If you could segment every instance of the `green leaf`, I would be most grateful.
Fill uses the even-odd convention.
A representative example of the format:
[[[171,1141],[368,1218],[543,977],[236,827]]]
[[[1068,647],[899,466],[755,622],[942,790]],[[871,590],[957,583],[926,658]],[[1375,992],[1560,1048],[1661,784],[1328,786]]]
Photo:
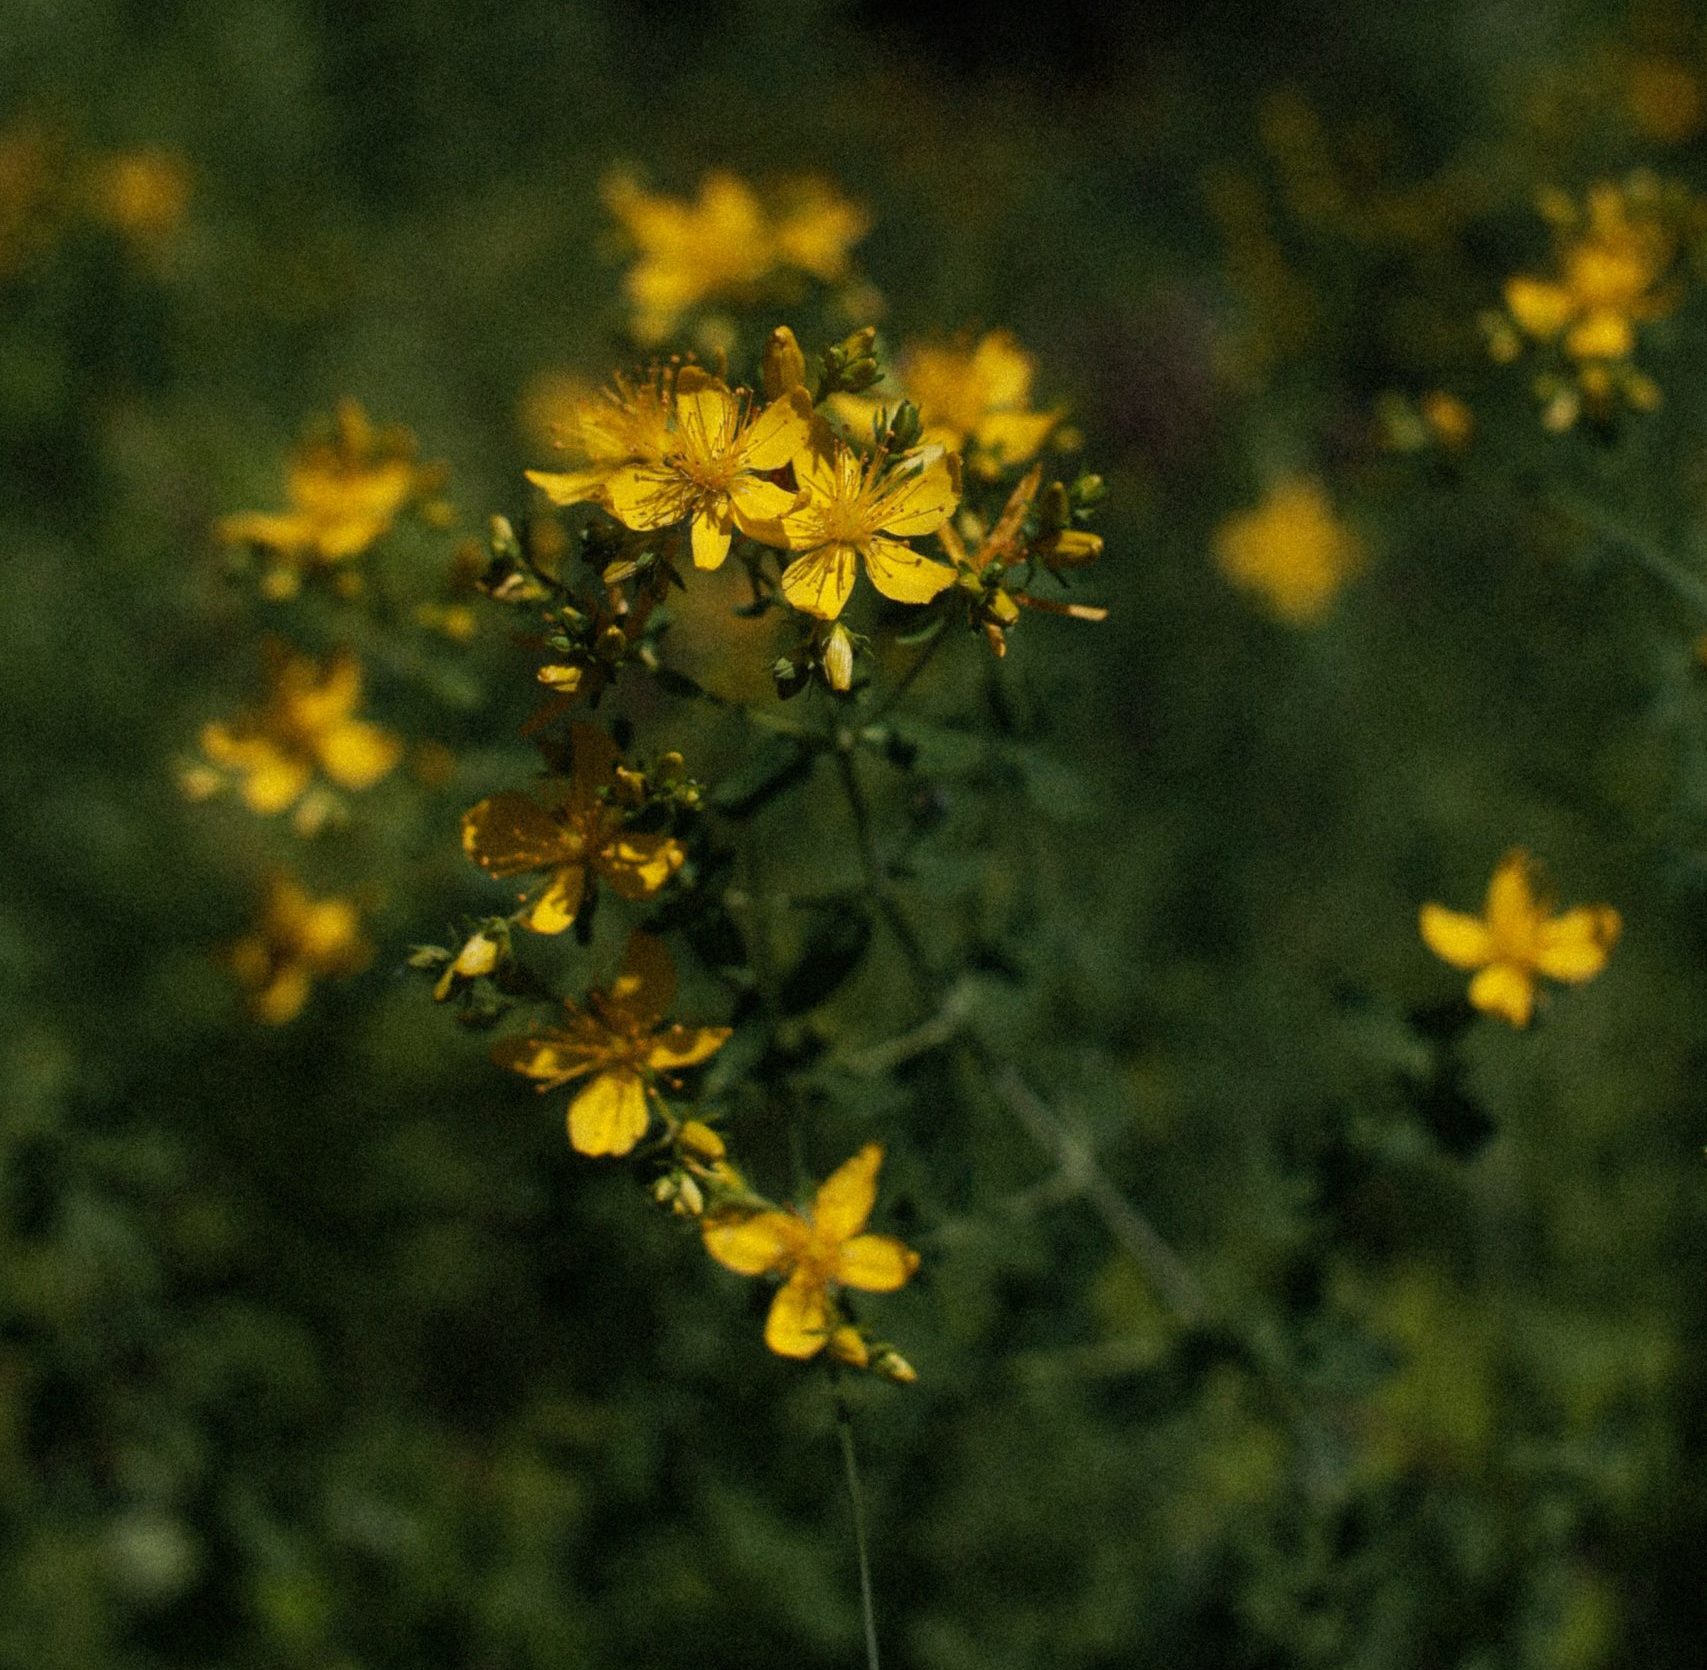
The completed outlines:
[[[869,913],[857,906],[844,905],[817,913],[817,919],[795,964],[779,981],[776,1002],[782,1014],[790,1016],[801,1014],[826,1001],[856,971],[872,940],[873,924]]]

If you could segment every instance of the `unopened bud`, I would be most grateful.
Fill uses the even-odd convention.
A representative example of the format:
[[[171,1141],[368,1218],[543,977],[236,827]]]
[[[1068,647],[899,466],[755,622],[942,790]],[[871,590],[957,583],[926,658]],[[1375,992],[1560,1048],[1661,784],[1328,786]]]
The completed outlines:
[[[473,978],[490,974],[498,964],[501,948],[495,939],[482,932],[477,932],[465,941],[451,966],[456,975],[466,978]]]
[[[808,668],[789,657],[782,657],[773,663],[772,672],[773,681],[779,698],[787,700],[799,694],[806,686],[809,674]]]
[[[843,1324],[832,1332],[827,1341],[828,1352],[838,1360],[857,1368],[866,1368],[870,1361],[870,1354],[865,1341],[856,1329]]]
[[[702,1121],[690,1119],[684,1122],[677,1133],[678,1146],[685,1152],[704,1163],[712,1164],[723,1159],[727,1151],[724,1141],[716,1131]]]
[[[699,1184],[692,1176],[683,1174],[679,1180],[674,1210],[683,1215],[697,1217],[703,1214],[705,1203],[703,1192]]]
[[[922,433],[922,422],[918,408],[910,401],[902,401],[890,417],[887,430],[888,447],[891,453],[905,453],[918,444]]]
[[[917,1381],[917,1372],[906,1359],[889,1346],[881,1346],[872,1354],[869,1366],[874,1373],[897,1384],[911,1384]]]
[[[537,680],[551,689],[566,694],[573,694],[578,688],[583,677],[582,667],[566,664],[548,664],[538,669]]]
[[[762,388],[767,399],[774,400],[804,385],[806,365],[805,357],[792,330],[786,326],[778,326],[770,335],[762,355]]]
[[[839,693],[845,693],[851,688],[854,665],[854,651],[851,637],[846,628],[839,622],[832,627],[822,651],[822,665],[825,677],[831,689]]]
[[[1090,563],[1102,555],[1103,541],[1100,535],[1081,529],[1066,527],[1036,542],[1034,549],[1050,568],[1075,567]]]
[[[519,559],[521,551],[513,525],[507,517],[495,514],[490,521],[490,547],[493,555],[515,559]]]

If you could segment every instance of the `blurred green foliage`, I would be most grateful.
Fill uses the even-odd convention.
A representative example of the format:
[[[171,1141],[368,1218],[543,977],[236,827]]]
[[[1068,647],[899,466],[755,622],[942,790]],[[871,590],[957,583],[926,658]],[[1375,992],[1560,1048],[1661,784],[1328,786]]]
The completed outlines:
[[[1688,609],[1558,500],[1586,497],[1690,564],[1700,552],[1707,306],[1692,296],[1646,360],[1668,406],[1607,438],[1542,435],[1521,378],[1486,366],[1473,319],[1546,245],[1530,199],[1644,165],[1707,189],[1704,139],[1656,140],[1620,113],[1628,55],[1703,56],[1682,14],[1573,5],[1161,10],[1154,19],[995,5],[986,38],[932,10],[791,0],[710,7],[221,0],[211,6],[9,0],[0,40],[0,125],[28,119],[72,155],[161,147],[189,166],[188,221],[157,256],[82,218],[0,284],[0,1520],[0,1665],[19,1668],[837,1665],[859,1651],[851,1535],[824,1386],[759,1346],[762,1300],[607,1172],[567,1153],[558,1113],[497,1073],[400,972],[406,949],[493,896],[456,851],[456,810],[526,771],[527,672],[499,626],[465,648],[421,635],[365,640],[375,715],[458,762],[431,794],[388,785],[375,814],[305,855],[311,880],[375,877],[377,963],[277,1033],[254,1028],[215,962],[284,838],[231,806],[185,807],[171,777],[201,723],[253,689],[259,613],[208,541],[218,514],[275,500],[280,461],[306,415],[350,394],[448,460],[464,518],[525,505],[516,405],[535,372],[609,364],[618,290],[597,181],[617,161],[685,191],[704,166],[826,172],[875,211],[862,256],[902,337],[1010,324],[1036,352],[1110,482],[1105,628],[1030,619],[998,672],[968,639],[919,688],[912,774],[872,780],[891,827],[913,819],[914,892],[978,945],[973,1029],[1016,1059],[1195,1272],[1216,1322],[1184,1325],[1005,1109],[927,1052],[825,1105],[818,1172],[882,1120],[894,1142],[884,1207],[927,1264],[884,1313],[922,1383],[856,1388],[886,1663],[940,1670],[1190,1663],[1345,1670],[1559,1670],[1698,1663],[1703,1632],[1703,1011],[1707,998],[1707,707]],[[1469,906],[1510,844],[1545,853],[1571,899],[1611,899],[1628,925],[1609,972],[1523,1032],[1425,1023],[1460,987],[1415,936],[1422,899]],[[1269,622],[1212,569],[1213,530],[1289,470],[1324,475],[1373,555],[1325,626],[1302,633]],[[1448,383],[1474,398],[1479,444],[1468,460],[1396,458],[1374,439],[1378,399]],[[916,1024],[892,961],[875,954],[815,1024],[832,1047]],[[1359,210],[1402,198],[1416,213],[1317,213],[1287,185],[1316,118]],[[840,814],[812,800],[758,827],[784,865]],[[391,557],[425,597],[442,578],[407,535]]]

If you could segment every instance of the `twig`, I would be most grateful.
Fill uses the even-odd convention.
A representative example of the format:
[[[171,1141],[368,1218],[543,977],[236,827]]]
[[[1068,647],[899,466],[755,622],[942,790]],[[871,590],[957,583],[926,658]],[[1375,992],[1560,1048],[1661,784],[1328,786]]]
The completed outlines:
[[[1552,500],[1557,508],[1609,542],[1621,547],[1636,560],[1646,571],[1694,609],[1707,615],[1707,582],[1680,563],[1648,536],[1623,524],[1599,506],[1571,495],[1553,493]]]
[[[851,1413],[839,1393],[836,1400],[837,1429],[852,1513],[858,1561],[865,1644],[868,1670],[881,1670],[876,1627],[874,1599],[860,1479],[853,1438]]]

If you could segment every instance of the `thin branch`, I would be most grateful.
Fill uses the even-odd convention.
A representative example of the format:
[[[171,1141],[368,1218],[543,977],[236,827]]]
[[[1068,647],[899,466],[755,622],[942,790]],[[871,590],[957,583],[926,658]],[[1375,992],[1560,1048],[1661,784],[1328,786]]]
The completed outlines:
[[[860,1478],[853,1438],[851,1413],[839,1394],[836,1401],[837,1430],[852,1513],[858,1560],[862,1612],[868,1670],[881,1670],[876,1627],[874,1598]]]
[[[1707,581],[1679,562],[1650,537],[1625,525],[1601,507],[1571,494],[1561,495],[1556,492],[1550,498],[1556,507],[1610,543],[1620,547],[1636,560],[1647,572],[1693,609],[1707,615]]]

